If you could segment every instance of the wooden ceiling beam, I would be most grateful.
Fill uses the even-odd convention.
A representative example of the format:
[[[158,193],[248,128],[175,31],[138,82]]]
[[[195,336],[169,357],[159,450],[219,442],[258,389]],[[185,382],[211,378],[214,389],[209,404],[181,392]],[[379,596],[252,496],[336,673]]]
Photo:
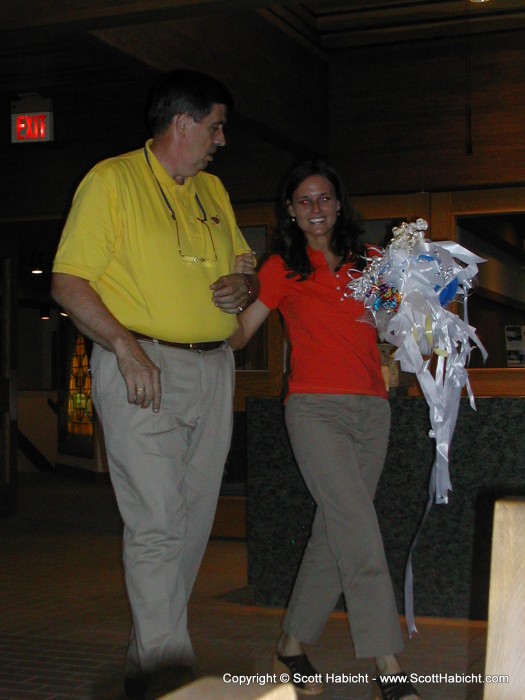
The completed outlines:
[[[467,29],[465,19],[437,20],[409,25],[388,25],[372,26],[367,28],[353,27],[342,25],[332,30],[327,29],[322,32],[321,46],[322,50],[331,50],[372,46],[376,45],[447,39],[457,36],[465,36]],[[495,16],[472,21],[468,26],[468,31],[470,35],[498,32],[516,31],[525,28],[525,7],[524,11]]]
[[[36,0],[22,0],[16,3],[12,2],[0,4],[0,24],[3,30],[21,30],[27,27],[81,24],[86,28],[98,26],[102,23],[106,25],[127,23],[141,22],[152,17],[168,19],[172,18],[205,15],[218,12],[225,13],[254,9],[268,6],[272,3],[262,0],[92,0],[56,0],[51,3],[43,3]]]
[[[21,0],[17,2],[8,2],[0,3],[0,45],[7,46],[47,39],[51,37],[112,27],[141,24],[145,22],[161,21],[192,17],[203,17],[215,14],[232,15],[239,12],[245,12],[268,7],[273,3],[265,0],[77,0],[56,0],[51,3],[43,3],[36,0]]]

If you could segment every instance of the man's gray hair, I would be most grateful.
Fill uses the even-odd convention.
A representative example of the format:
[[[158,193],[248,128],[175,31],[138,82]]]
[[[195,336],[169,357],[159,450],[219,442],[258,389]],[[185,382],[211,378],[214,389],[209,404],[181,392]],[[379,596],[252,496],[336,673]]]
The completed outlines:
[[[148,125],[153,136],[163,133],[170,125],[174,116],[178,114],[189,114],[197,123],[211,112],[214,104],[221,104],[226,106],[228,110],[232,110],[234,106],[234,101],[230,92],[221,82],[210,76],[194,71],[180,69],[163,75],[153,87],[148,104],[147,113]]]

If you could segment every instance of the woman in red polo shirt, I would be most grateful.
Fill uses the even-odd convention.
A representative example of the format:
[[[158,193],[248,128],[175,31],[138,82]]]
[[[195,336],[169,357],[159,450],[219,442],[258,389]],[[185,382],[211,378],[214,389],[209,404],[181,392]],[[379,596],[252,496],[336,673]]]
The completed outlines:
[[[273,309],[278,309],[283,317],[291,347],[285,419],[294,455],[307,485],[317,505],[312,531],[286,612],[274,662],[274,672],[316,676],[302,644],[317,641],[342,592],[345,597],[353,643],[358,658],[373,657],[382,675],[402,672],[396,657],[403,647],[399,618],[373,501],[376,488],[384,463],[390,425],[390,408],[381,371],[376,329],[362,320],[365,306],[344,294],[349,275],[358,275],[365,265],[366,248],[359,241],[360,231],[339,175],[325,163],[306,161],[293,168],[283,183],[277,209],[277,253],[269,258],[259,273],[261,288],[258,300],[239,316],[239,330],[229,341],[235,349],[245,345]],[[417,691],[401,677],[380,688],[384,699],[418,699]],[[296,687],[301,694],[315,695],[323,693],[322,682],[297,682]]]

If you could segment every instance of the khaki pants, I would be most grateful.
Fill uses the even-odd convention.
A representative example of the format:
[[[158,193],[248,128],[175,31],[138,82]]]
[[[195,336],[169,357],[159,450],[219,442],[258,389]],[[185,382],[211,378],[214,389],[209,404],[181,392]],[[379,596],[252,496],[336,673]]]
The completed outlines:
[[[296,460],[317,507],[311,535],[299,571],[283,624],[283,630],[302,641],[311,643],[317,640],[340,596],[344,592],[353,642],[357,658],[381,656],[398,653],[403,646],[398,613],[373,501],[376,488],[384,464],[390,425],[390,407],[387,401],[377,397],[350,395],[329,395],[295,394],[288,399],[285,412],[287,428]]]
[[[227,345],[209,352],[197,352],[144,342],[142,347],[161,370],[162,401],[159,414],[127,403],[125,383],[118,369],[115,355],[95,344],[92,356],[93,398],[103,427],[111,479],[124,525],[123,554],[127,590],[132,612],[133,630],[128,652],[127,673],[133,675],[169,665],[192,665],[194,657],[187,627],[187,604],[210,534],[232,431],[232,401],[234,378],[234,364],[232,350]]]

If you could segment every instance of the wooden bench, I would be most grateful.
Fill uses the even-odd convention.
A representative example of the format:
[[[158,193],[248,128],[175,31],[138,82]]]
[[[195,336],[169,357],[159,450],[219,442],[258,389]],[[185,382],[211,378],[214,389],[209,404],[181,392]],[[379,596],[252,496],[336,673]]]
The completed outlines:
[[[508,682],[484,683],[484,700],[520,700],[525,698],[525,498],[507,498],[497,501],[495,506],[490,581],[487,649],[485,675],[496,676],[508,676]]]

